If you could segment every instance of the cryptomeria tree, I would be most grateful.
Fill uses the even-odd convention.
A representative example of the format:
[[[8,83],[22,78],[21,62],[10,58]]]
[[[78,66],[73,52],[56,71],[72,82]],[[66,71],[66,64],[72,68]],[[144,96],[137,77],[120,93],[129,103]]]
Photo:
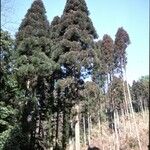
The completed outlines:
[[[112,38],[108,35],[107,34],[103,36],[102,44],[101,45],[101,50],[100,48],[101,52],[101,59],[103,67],[103,68],[105,71],[107,75],[108,84],[110,81],[111,81],[113,73],[113,63],[114,47]]]
[[[58,38],[55,38],[55,40],[59,39],[61,47],[59,53],[59,59],[58,61],[66,68],[66,72],[73,76],[78,76],[79,77],[81,66],[83,65],[83,61],[85,64],[85,56],[88,56],[89,53],[87,53],[91,48],[93,43],[93,39],[97,37],[96,31],[95,30],[89,17],[88,18],[89,13],[86,5],[84,1],[85,0],[68,0],[65,7],[63,14],[61,18],[57,17],[56,16],[51,25],[51,33],[56,32],[55,34],[57,34]],[[57,48],[53,53],[57,54]]]
[[[23,103],[23,107],[21,120],[21,124],[22,132],[27,135],[28,143],[24,147],[28,149],[43,149],[48,147],[47,142],[48,144],[48,139],[46,139],[49,133],[45,133],[45,129],[46,125],[44,125],[44,121],[47,120],[46,117],[51,111],[51,107],[50,106],[52,102],[52,96],[50,96],[51,90],[54,88],[49,85],[49,81],[51,80],[53,72],[59,67],[55,62],[50,59],[51,53],[51,49],[49,35],[49,24],[47,20],[46,13],[42,0],[35,0],[32,4],[30,9],[28,10],[26,15],[22,22],[16,35],[16,58],[15,62],[17,71],[16,73],[18,81],[20,88],[25,90],[25,95],[26,99]]]
[[[112,79],[113,75],[114,63],[114,44],[112,39],[109,35],[105,34],[103,37],[103,39],[96,42],[95,45],[95,60],[93,76],[93,81],[99,84],[100,87],[104,89],[102,90],[106,93],[108,87],[108,83],[110,83]]]
[[[105,93],[106,93],[108,88],[108,84],[112,82],[111,81],[113,76],[114,62],[113,64],[114,60],[114,46],[113,41],[111,37],[109,35],[105,34],[103,37],[102,41],[98,41],[96,44],[95,52],[96,56],[95,54],[95,59],[98,59],[98,61],[96,61],[96,66],[98,66],[98,68],[96,70],[96,74],[97,74],[100,81],[101,82],[100,87],[102,87]]]
[[[130,39],[128,34],[122,27],[120,28],[119,28],[116,34],[114,45],[114,60],[115,70],[114,72],[118,74],[120,75],[118,76],[121,76],[123,80],[122,79],[123,83],[122,81],[123,84],[124,98],[126,106],[126,111],[128,114],[128,104],[127,97],[125,89],[124,76],[126,73],[126,66],[127,62],[126,49],[127,47],[130,43]],[[128,93],[129,95],[129,90]],[[127,86],[128,88],[128,85]]]
[[[102,88],[104,94],[106,90],[105,89],[106,81],[107,77],[106,68],[106,63],[104,63],[104,58],[103,60],[104,56],[103,57],[101,49],[102,43],[102,41],[100,40],[96,42],[95,41],[94,48],[94,67],[92,71],[92,81],[99,85],[100,88]]]
[[[127,47],[130,43],[130,39],[128,34],[122,27],[120,28],[119,28],[116,34],[116,36],[114,46],[115,47],[114,50],[114,60],[115,66],[117,73],[121,73],[121,75],[123,74],[123,70],[126,69],[127,60],[126,53],[126,49]]]
[[[97,35],[92,23],[91,19],[89,17],[89,13],[88,9],[84,0],[67,0],[63,14],[59,19],[59,17],[55,17],[51,25],[51,37],[56,43],[60,44],[56,46],[56,50],[53,50],[52,55],[53,59],[58,62],[59,62],[62,67],[63,72],[64,74],[64,78],[69,77],[73,78],[73,80],[77,83],[76,89],[80,85],[81,77],[81,68],[87,71],[88,69],[89,71],[92,66],[92,50],[94,42],[93,41],[94,38],[97,38]],[[81,102],[77,101],[76,100],[76,104],[79,104]],[[68,101],[67,98],[66,101]]]
[[[126,94],[127,90],[123,78],[123,74],[125,71],[127,60],[126,53],[126,49],[130,42],[129,36],[127,32],[122,28],[119,28],[116,34],[116,37],[114,43],[112,39],[108,34],[107,36],[107,34],[103,36],[103,39],[95,43],[95,65],[93,79],[94,77],[94,83],[95,81],[99,83],[100,87],[102,87],[106,97],[106,103],[108,103],[108,111],[112,111],[108,114],[113,117],[113,113],[112,110],[119,106],[117,104],[122,105],[122,103],[126,106],[126,110],[128,110],[127,105],[127,97],[128,95]],[[123,97],[121,95],[123,91],[124,97],[124,103],[122,100]],[[122,79],[117,78],[119,74],[119,77],[120,75]],[[122,86],[121,84],[122,81]]]

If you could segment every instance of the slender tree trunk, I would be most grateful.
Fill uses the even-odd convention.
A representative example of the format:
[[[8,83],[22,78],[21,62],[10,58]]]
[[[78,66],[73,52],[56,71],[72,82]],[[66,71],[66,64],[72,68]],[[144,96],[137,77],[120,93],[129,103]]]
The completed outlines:
[[[144,111],[143,107],[142,98],[140,96],[140,101],[141,105],[140,105],[142,114],[143,120],[144,118]]]
[[[92,117],[90,115],[90,133],[92,133],[93,124],[92,123],[92,118],[91,120]]]
[[[67,132],[66,129],[67,131],[66,126],[66,112],[64,107],[63,114],[63,125],[62,138],[62,146],[63,150],[67,149],[66,148],[66,140],[67,138],[66,135],[67,137],[66,132]]]
[[[98,109],[98,121],[99,131],[99,135],[98,136],[100,140],[100,142],[102,146],[103,147],[103,142],[102,131],[101,118],[100,111]],[[103,148],[103,149],[104,149],[105,148]]]
[[[59,136],[58,138],[59,134],[59,110],[57,111],[56,122],[56,140],[55,147],[57,148],[58,147],[58,143],[59,139],[58,140]]]
[[[73,132],[73,122],[74,121],[70,120],[70,129],[69,134],[70,132],[69,139],[69,150],[74,150],[74,140],[72,132]]]
[[[90,145],[90,120],[89,111],[88,114],[88,145]]]
[[[123,109],[122,107],[121,111],[122,113],[121,117],[122,119],[123,131],[126,135],[126,129],[125,116]]]
[[[30,80],[27,80],[26,85],[27,88],[30,92]]]
[[[100,130],[101,140],[102,146],[102,150],[104,150],[103,137],[103,129],[102,122],[101,113],[100,115]],[[102,105],[100,105],[100,110],[103,110]],[[105,121],[107,121],[106,119]]]
[[[142,150],[141,145],[139,134],[139,130],[138,130],[135,118],[135,116],[132,103],[131,94],[129,89],[129,85],[127,83],[127,90],[129,97],[129,101],[131,112],[133,116],[134,125],[137,137],[139,146],[139,149]],[[125,69],[125,71],[125,78],[127,82],[126,71]]]
[[[99,132],[99,138],[101,138],[101,119],[100,121],[101,117],[100,111],[101,113],[101,111],[100,98],[98,100],[99,103],[97,104],[99,105],[98,112],[98,120]],[[100,141],[101,143],[101,140]]]
[[[130,130],[130,135],[132,135],[132,120],[131,122],[132,118],[132,112],[131,114],[132,111],[130,105],[129,98],[128,89],[126,94],[126,90],[124,89],[128,88],[125,86],[125,81],[126,81],[128,80],[124,79],[124,74],[122,70],[122,75],[123,89],[124,95],[125,105],[126,111],[125,115],[127,118],[128,123],[129,121],[129,130],[130,128],[129,132]],[[126,85],[128,86],[128,84]],[[128,98],[127,96],[128,94]]]
[[[122,77],[123,89],[124,96],[125,108],[125,115],[129,116],[128,105],[128,103],[125,89],[124,79]]]
[[[117,115],[115,110],[114,113],[114,124],[115,130],[116,144],[116,150],[119,150],[120,146],[119,145],[119,139],[118,132],[117,119]]]
[[[85,121],[85,117],[83,115],[83,128],[84,134],[83,132],[84,136],[84,145],[86,145],[86,134]]]
[[[53,150],[53,146],[52,148],[51,146],[49,150]]]
[[[31,101],[32,109],[30,111],[30,115],[31,115],[32,117],[31,121],[32,125],[30,125],[30,149],[34,149],[35,148],[36,136],[35,138],[36,133],[37,125],[36,127],[37,123],[37,120],[36,119],[38,115],[38,111],[37,102],[33,102],[33,100],[36,95],[36,91],[34,90],[30,90],[33,91],[31,93],[32,97],[31,95]],[[31,111],[33,111],[32,115],[31,114]]]
[[[72,138],[69,138],[69,150],[74,150],[74,142]]]
[[[116,150],[116,142],[115,133],[113,131],[113,147],[112,145],[113,148],[111,149]]]
[[[79,114],[80,114],[79,110],[79,106],[78,103],[75,107],[77,114],[76,113],[76,118],[75,131],[75,150],[80,150],[80,127]]]
[[[53,150],[52,142],[51,135],[52,134],[51,129],[51,123],[52,117],[50,112],[49,115],[47,122],[47,127],[46,138],[48,146],[47,147],[48,150]]]
[[[54,114],[56,113],[52,114],[51,126],[51,130],[52,142],[51,140],[53,149],[55,146],[56,139],[55,135],[56,123],[55,125],[56,121],[55,118],[56,120],[56,114]]]
[[[120,136],[120,123],[118,111],[117,109],[116,114],[117,123],[117,127],[119,138]]]
[[[101,126],[100,117],[100,113],[98,109],[98,120],[99,132],[99,136],[101,139]]]

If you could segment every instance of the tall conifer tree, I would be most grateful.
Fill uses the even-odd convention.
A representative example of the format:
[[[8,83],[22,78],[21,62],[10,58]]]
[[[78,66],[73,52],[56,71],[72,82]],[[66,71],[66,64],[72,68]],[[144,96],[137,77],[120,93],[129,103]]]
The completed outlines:
[[[26,101],[24,103],[24,107],[22,111],[21,123],[22,131],[23,133],[27,134],[29,144],[24,147],[30,149],[41,149],[47,148],[47,141],[46,136],[49,135],[45,132],[44,125],[41,121],[46,120],[46,114],[48,113],[50,106],[52,98],[47,94],[50,93],[53,88],[49,88],[49,82],[52,75],[56,68],[58,67],[55,62],[50,59],[51,53],[51,49],[49,35],[49,24],[47,20],[46,13],[42,0],[35,0],[32,4],[30,9],[27,12],[24,19],[23,19],[18,32],[16,35],[16,64],[17,72],[16,72],[19,84],[21,85],[21,88],[25,90]]]
[[[66,67],[67,71],[73,70],[72,68],[74,64],[74,72],[77,67],[77,66],[81,66],[84,61],[85,64],[85,59],[88,55],[89,49],[90,51],[93,44],[93,39],[98,37],[92,23],[91,19],[88,17],[89,13],[86,4],[84,0],[67,0],[65,8],[63,14],[61,18],[55,17],[51,25],[51,32],[57,34],[58,38],[55,38],[55,40],[59,39],[61,46],[59,56],[59,62]],[[75,73],[71,72],[69,73],[75,76]],[[53,53],[57,54],[54,50]],[[58,51],[58,49],[55,50]]]
[[[117,72],[120,71],[122,75],[123,68],[124,70],[126,67],[127,62],[126,51],[127,46],[130,44],[130,39],[128,34],[122,27],[120,28],[119,28],[116,34],[116,36],[114,46],[115,47],[114,50],[114,58],[115,58],[114,62],[117,69]]]
[[[81,82],[81,70],[82,66],[85,70],[91,69],[92,65],[92,57],[93,57],[92,53],[94,43],[93,39],[97,38],[97,34],[94,28],[91,20],[89,17],[89,13],[85,0],[67,0],[66,3],[65,8],[61,17],[55,17],[51,24],[50,30],[51,32],[51,37],[53,41],[57,43],[57,47],[55,44],[55,48],[57,48],[52,51],[52,57],[55,61],[59,62],[62,67],[63,73],[64,83],[66,79],[70,85],[74,82],[76,83],[76,87],[74,87],[75,92],[76,90],[76,95],[78,95],[78,93]],[[63,145],[64,150],[65,148],[66,138],[68,134],[68,130],[65,130],[63,134],[62,140],[64,144]],[[63,109],[67,109],[67,105],[68,101],[71,101],[71,97],[70,99],[66,98],[65,101],[66,107]],[[66,119],[64,119],[64,125],[63,123],[64,129],[67,125]],[[76,99],[76,101],[77,106],[80,102],[78,98],[78,102]],[[69,115],[65,114],[64,113],[63,117],[67,117]],[[69,80],[71,76],[72,80]],[[63,111],[66,112],[68,111]]]

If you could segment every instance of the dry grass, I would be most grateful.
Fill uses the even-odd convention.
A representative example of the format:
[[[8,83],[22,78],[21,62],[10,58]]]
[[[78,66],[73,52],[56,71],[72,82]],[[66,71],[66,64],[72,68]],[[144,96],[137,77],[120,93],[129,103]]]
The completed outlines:
[[[139,146],[138,142],[137,135],[135,128],[134,120],[131,115],[130,117],[125,116],[124,118],[122,117],[119,118],[120,127],[119,130],[120,131],[119,136],[119,150],[139,150]],[[99,129],[97,126],[92,129],[91,141],[91,145],[94,146],[101,148],[99,149],[102,150],[117,150],[117,146],[115,133],[108,128],[108,123],[106,122],[107,123],[102,123],[102,131],[100,135],[99,134]],[[137,128],[139,132],[139,136],[142,150],[148,150],[149,140],[149,112],[147,111],[143,113],[139,113],[135,114],[135,117]],[[87,150],[87,147],[83,145],[82,150]]]

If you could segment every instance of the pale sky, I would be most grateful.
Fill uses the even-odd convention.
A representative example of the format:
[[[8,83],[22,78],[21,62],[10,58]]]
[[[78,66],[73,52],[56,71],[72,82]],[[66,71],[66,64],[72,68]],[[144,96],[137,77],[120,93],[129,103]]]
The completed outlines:
[[[130,37],[131,43],[127,49],[128,64],[127,65],[127,74],[128,82],[131,84],[133,80],[137,80],[139,78],[144,75],[149,75],[149,0],[86,0],[88,8],[90,12],[90,17],[92,20],[99,37],[101,40],[104,34],[109,34],[115,40],[115,35],[119,27],[123,27],[128,33]],[[5,24],[5,28],[9,31],[14,35],[28,9],[29,9],[33,0],[1,0],[4,1],[8,1],[10,6],[14,9],[6,11],[5,15],[9,17],[8,24]],[[66,0],[43,0],[47,13],[48,20],[51,22],[54,16],[61,16],[65,5]],[[3,17],[2,19],[2,25],[3,23]]]

